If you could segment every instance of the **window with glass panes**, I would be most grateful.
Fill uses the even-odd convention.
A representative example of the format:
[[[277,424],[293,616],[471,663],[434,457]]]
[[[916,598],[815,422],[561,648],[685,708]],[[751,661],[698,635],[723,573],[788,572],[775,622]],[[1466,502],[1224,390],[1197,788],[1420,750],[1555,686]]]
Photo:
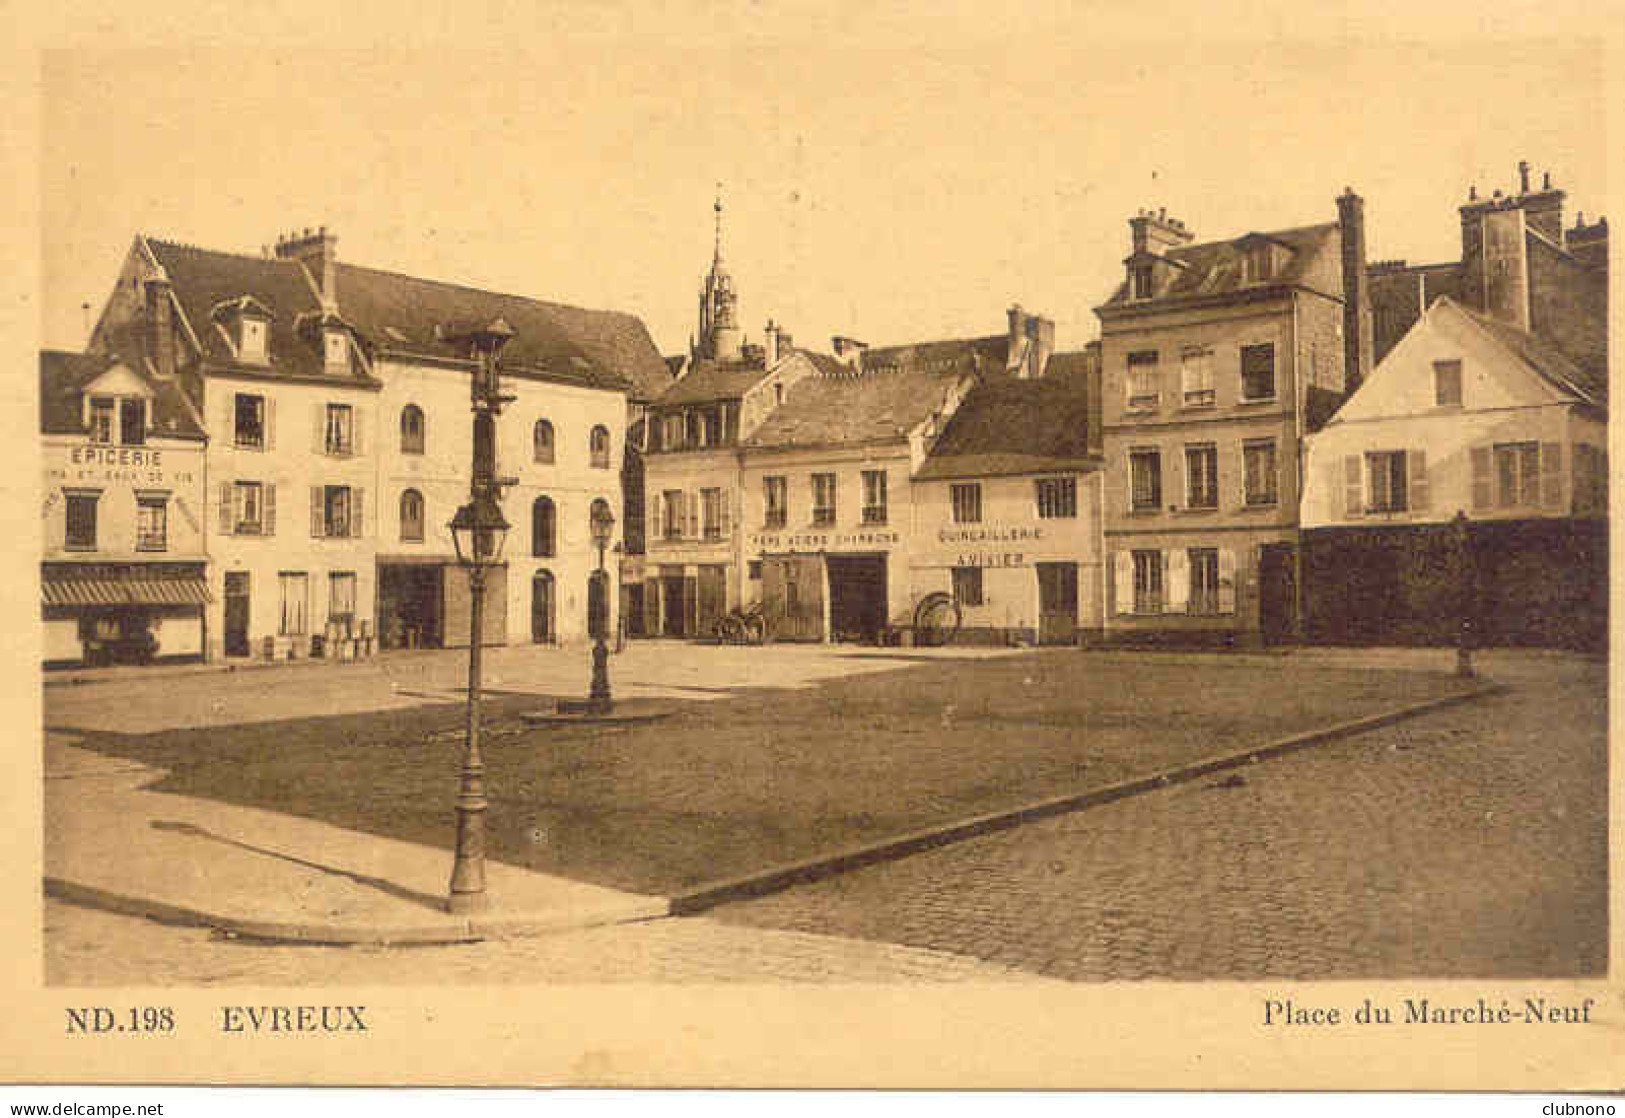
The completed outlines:
[[[69,550],[94,550],[97,545],[97,510],[99,495],[92,493],[70,493],[65,496],[65,513],[66,519],[65,548]]]
[[[1136,550],[1132,553],[1134,580],[1134,613],[1161,613],[1164,592],[1163,581],[1163,557],[1161,552],[1156,550]]]
[[[1278,477],[1276,443],[1274,439],[1245,441],[1243,445],[1245,480],[1245,497],[1247,505],[1268,505],[1278,503]]]
[[[1540,504],[1540,459],[1538,442],[1526,442],[1495,445],[1493,449],[1496,485],[1496,503],[1499,508],[1532,507]]]
[[[1187,483],[1187,506],[1194,509],[1212,509],[1218,506],[1217,465],[1216,445],[1211,444],[1186,445],[1185,452]]]
[[[708,540],[716,540],[721,538],[722,501],[722,492],[720,488],[703,488],[700,490],[703,524],[703,536]]]
[[[1401,511],[1407,509],[1407,486],[1406,457],[1404,451],[1381,451],[1367,453],[1367,509],[1374,512]]]
[[[683,535],[684,511],[684,493],[679,490],[665,490],[663,494],[663,525],[665,538],[669,540],[681,539]]]
[[[115,401],[110,397],[93,397],[90,406],[90,427],[89,438],[92,443],[103,444],[111,444],[114,440]]]
[[[1275,395],[1275,359],[1273,342],[1240,347],[1240,356],[1242,391],[1242,399],[1254,401],[1272,399]]]
[[[1182,401],[1184,407],[1212,407],[1216,399],[1213,381],[1212,362],[1212,349],[1205,347],[1190,347],[1183,350],[1181,363]]]
[[[1131,451],[1129,456],[1132,508],[1137,511],[1150,511],[1161,508],[1161,487],[1160,452],[1153,448],[1142,448]]]
[[[1077,514],[1076,481],[1072,478],[1056,478],[1052,479],[1037,479],[1035,485],[1038,516],[1045,519],[1060,518],[1075,518]]]
[[[329,577],[329,621],[339,623],[347,633],[352,630],[355,618],[357,591],[357,575],[353,572],[330,572]]]
[[[1215,613],[1219,611],[1219,567],[1218,550],[1214,548],[1194,548],[1188,550],[1189,579],[1188,612],[1195,614]]]
[[[1145,409],[1157,407],[1160,397],[1158,353],[1154,350],[1130,352],[1127,357],[1127,406],[1131,409]]]
[[[1458,360],[1440,360],[1433,363],[1435,386],[1435,406],[1446,407],[1459,407],[1462,403],[1462,362]]]
[[[234,401],[234,445],[245,448],[263,448],[265,444],[265,397],[243,393],[236,393]]]
[[[326,453],[333,455],[347,455],[353,452],[353,431],[354,419],[352,406],[343,404],[327,404],[326,409],[325,442]]]
[[[308,575],[303,572],[280,572],[278,578],[279,583],[280,607],[278,634],[284,636],[299,636],[307,633],[308,621]]]
[[[981,487],[979,483],[956,483],[950,485],[950,497],[953,521],[957,523],[978,523],[981,519]]]
[[[814,473],[812,477],[813,499],[813,524],[825,526],[832,525],[836,522],[836,475],[832,473]]]
[[[862,475],[863,496],[862,519],[865,524],[885,524],[887,520],[888,503],[887,490],[887,476],[885,470],[863,470]]]
[[[981,567],[955,567],[952,571],[952,589],[954,601],[963,606],[979,606],[983,604],[983,572]]]
[[[765,476],[763,480],[764,490],[764,525],[769,528],[783,528],[787,521],[787,479],[783,476]]]
[[[143,495],[138,497],[137,514],[137,551],[164,551],[167,546],[167,497],[159,495]]]
[[[262,485],[257,482],[237,481],[233,488],[233,521],[235,534],[260,534],[263,527]]]

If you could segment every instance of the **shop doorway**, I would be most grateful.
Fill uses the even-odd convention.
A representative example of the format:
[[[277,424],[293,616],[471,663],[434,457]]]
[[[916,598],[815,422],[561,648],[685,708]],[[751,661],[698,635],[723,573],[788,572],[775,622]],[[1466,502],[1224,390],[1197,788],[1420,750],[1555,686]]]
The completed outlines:
[[[248,572],[227,571],[224,578],[224,614],[223,635],[225,656],[249,656],[250,582]]]
[[[887,620],[887,563],[885,554],[860,554],[856,555],[829,555],[827,560],[830,600],[830,626],[832,640],[877,643]]]
[[[697,573],[697,635],[711,635],[716,625],[726,612],[726,568],[721,565],[701,565]]]
[[[1038,642],[1043,645],[1062,645],[1076,643],[1078,595],[1078,567],[1076,563],[1036,563],[1039,592],[1039,621]]]
[[[1295,550],[1292,544],[1278,543],[1263,545],[1260,550],[1259,582],[1260,594],[1260,624],[1262,640],[1267,644],[1281,644],[1291,639],[1295,627],[1296,609]],[[1382,617],[1391,617],[1392,613],[1384,611]]]
[[[378,570],[379,624],[380,646],[386,649],[441,648],[444,643],[443,604],[443,567],[439,565],[380,564]]]
[[[555,584],[551,572],[543,570],[535,573],[532,580],[531,638],[533,643],[552,643],[555,638]]]
[[[762,603],[767,632],[772,639],[783,641],[821,641],[824,633],[824,564],[820,556],[772,556],[763,558]]]
[[[690,635],[687,623],[687,583],[680,569],[676,572],[663,571],[660,577],[661,621],[661,634],[670,637],[684,637]]]

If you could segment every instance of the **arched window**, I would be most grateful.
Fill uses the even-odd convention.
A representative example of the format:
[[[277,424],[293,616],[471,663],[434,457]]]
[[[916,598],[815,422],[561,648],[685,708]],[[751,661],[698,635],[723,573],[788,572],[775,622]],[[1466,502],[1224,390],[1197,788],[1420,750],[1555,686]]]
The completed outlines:
[[[400,500],[400,537],[402,541],[421,542],[424,538],[425,509],[423,497],[419,491],[410,488],[403,491]]]
[[[533,430],[534,462],[549,464],[555,462],[555,442],[553,426],[547,419],[538,419]]]
[[[425,450],[425,421],[423,411],[415,405],[409,404],[401,411],[401,453],[423,454]]]
[[[606,427],[599,425],[592,429],[590,438],[591,467],[609,469],[610,461],[610,433]]]
[[[536,557],[553,557],[556,553],[556,513],[553,501],[548,496],[540,496],[534,501],[532,511],[532,554]]]

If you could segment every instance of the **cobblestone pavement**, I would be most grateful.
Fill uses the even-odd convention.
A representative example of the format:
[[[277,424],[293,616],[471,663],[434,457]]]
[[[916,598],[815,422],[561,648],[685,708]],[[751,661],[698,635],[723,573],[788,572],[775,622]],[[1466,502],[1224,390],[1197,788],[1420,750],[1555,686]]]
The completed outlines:
[[[1606,971],[1606,665],[1530,658],[1502,665],[1516,691],[1247,768],[716,910],[711,915],[739,925],[835,934],[954,952],[1071,980],[1429,977],[1539,977],[1597,975]]]
[[[535,938],[430,947],[337,947],[279,944],[229,939],[207,929],[170,926],[47,899],[45,906],[46,982],[55,986],[137,986],[396,984],[742,983],[1033,982],[1039,976],[970,958],[918,948],[805,933],[743,928],[706,918],[669,919],[580,930]]]

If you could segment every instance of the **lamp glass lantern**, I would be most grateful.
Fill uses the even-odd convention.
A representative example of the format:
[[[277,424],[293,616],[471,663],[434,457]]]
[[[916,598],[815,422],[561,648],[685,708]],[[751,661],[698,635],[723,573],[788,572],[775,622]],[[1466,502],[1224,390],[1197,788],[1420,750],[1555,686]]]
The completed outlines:
[[[590,514],[590,528],[592,541],[602,552],[608,545],[616,519],[607,502],[601,499],[594,502]]]
[[[470,567],[491,565],[499,561],[510,526],[497,503],[489,494],[483,494],[458,509],[450,524],[456,555],[460,565]]]

